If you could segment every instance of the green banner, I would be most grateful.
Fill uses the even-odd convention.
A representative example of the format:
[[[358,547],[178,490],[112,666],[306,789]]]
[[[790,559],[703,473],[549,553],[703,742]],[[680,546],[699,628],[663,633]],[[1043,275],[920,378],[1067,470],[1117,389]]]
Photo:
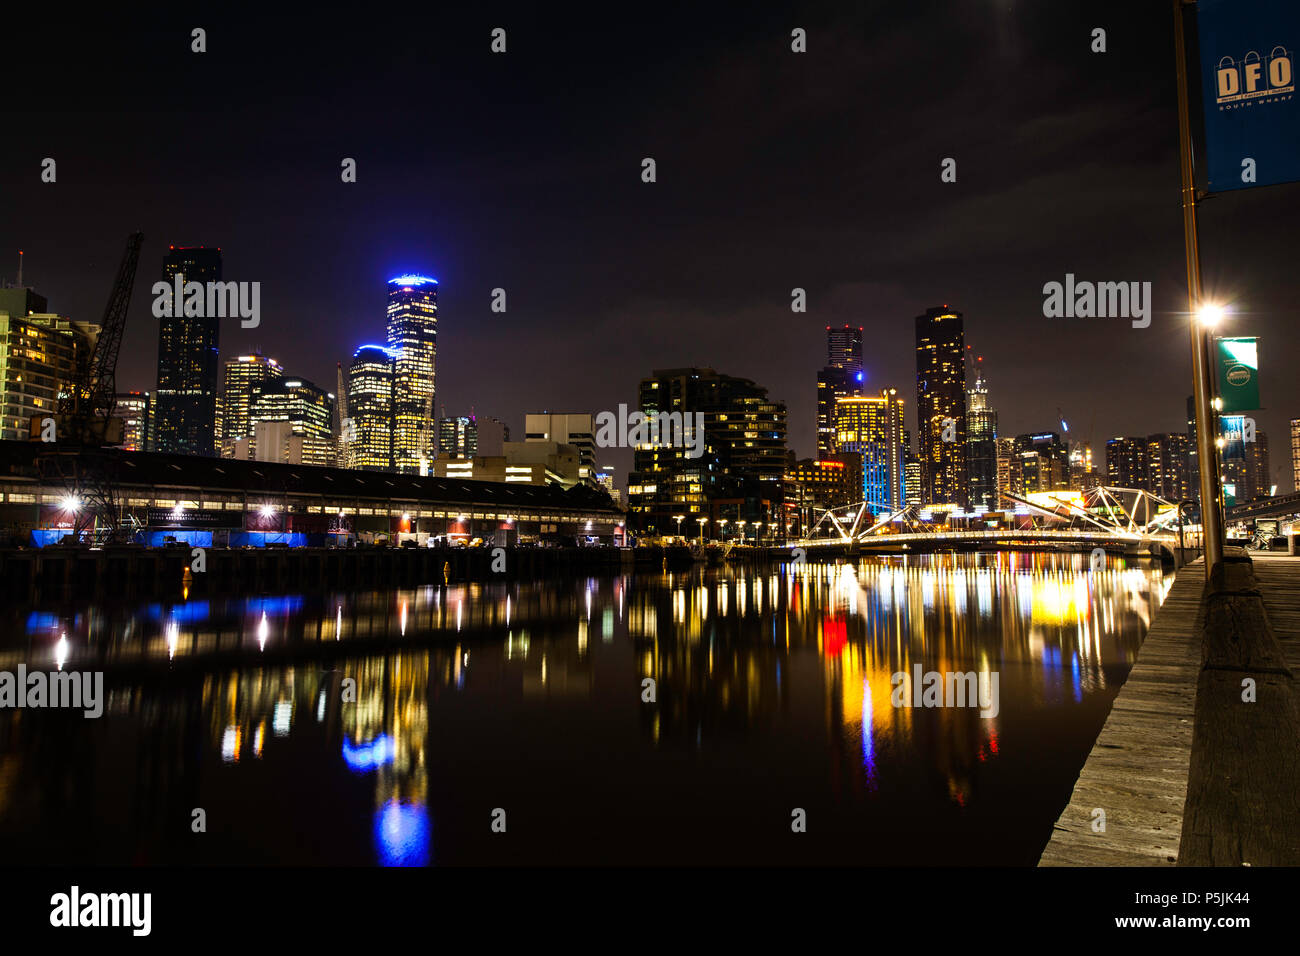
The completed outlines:
[[[1222,401],[1221,414],[1254,410],[1261,408],[1259,386],[1258,339],[1253,337],[1216,338],[1217,381],[1219,397]]]

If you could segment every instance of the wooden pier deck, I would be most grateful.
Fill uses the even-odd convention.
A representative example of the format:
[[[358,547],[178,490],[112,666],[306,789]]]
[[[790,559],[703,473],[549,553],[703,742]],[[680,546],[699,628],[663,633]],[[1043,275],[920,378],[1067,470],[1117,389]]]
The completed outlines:
[[[1072,795],[1040,859],[1039,866],[1174,865],[1177,859],[1192,745],[1194,709],[1201,656],[1203,561],[1199,559],[1179,572],[1144,641],[1136,661],[1081,772]],[[1094,832],[1094,809],[1105,811],[1105,832]]]
[[[1297,781],[1295,680],[1285,671],[1300,668],[1300,558],[1264,554],[1229,562],[1221,586],[1235,594],[1253,593],[1268,619],[1252,622],[1239,605],[1228,612],[1229,624],[1211,618],[1212,639],[1204,640],[1207,608],[1201,560],[1180,572],[1156,618],[1040,859],[1039,866],[1265,865],[1295,863],[1297,823],[1294,797],[1285,794]],[[1240,704],[1242,675],[1259,679],[1262,706]],[[1093,828],[1097,808],[1105,812],[1105,831]],[[1247,636],[1241,645],[1228,633],[1235,627]]]

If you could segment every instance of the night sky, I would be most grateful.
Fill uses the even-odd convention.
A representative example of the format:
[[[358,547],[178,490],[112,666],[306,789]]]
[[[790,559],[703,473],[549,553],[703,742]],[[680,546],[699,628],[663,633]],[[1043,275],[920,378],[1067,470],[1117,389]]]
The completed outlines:
[[[0,273],[12,281],[22,248],[26,280],[61,314],[98,322],[128,232],[147,235],[118,372],[118,390],[155,388],[156,330],[148,293],[168,244],[221,246],[226,280],[261,281],[261,328],[222,327],[222,359],[258,348],[333,392],[336,367],[362,343],[383,341],[385,280],[406,270],[439,278],[438,413],[501,416],[521,439],[525,411],[597,411],[636,401],[637,381],[655,368],[703,364],[757,381],[789,406],[791,445],[801,458],[814,455],[815,375],[825,361],[825,325],[864,325],[868,387],[898,386],[915,432],[914,316],[944,302],[965,313],[967,342],[982,356],[1001,434],[1057,429],[1057,406],[1103,468],[1106,437],[1184,429],[1190,373],[1177,143],[1172,12],[1168,3],[928,2],[777,10],[639,4],[618,13],[473,4],[387,13],[383,7],[307,8],[302,18],[195,10],[88,20],[68,14],[33,23],[6,14],[6,134],[0,156]],[[1287,419],[1300,416],[1292,330],[1300,185],[1231,192],[1202,206],[1204,284],[1233,306],[1230,334],[1261,335],[1262,389],[1275,483],[1291,490]],[[1153,282],[1156,311],[1150,328],[1134,330],[1127,319],[1044,319],[1042,286],[1071,272],[1080,280]],[[603,454],[625,486],[630,453]],[[490,53],[490,30],[507,29],[508,53]],[[206,28],[208,53],[190,53],[192,27]],[[808,30],[808,53],[790,52],[792,28]],[[342,158],[358,160],[358,183],[340,182]],[[1090,53],[1092,28],[1106,28],[1108,53]],[[57,184],[39,181],[43,157],[57,159]],[[957,159],[958,182],[940,182],[942,158]],[[808,290],[808,312],[790,312],[794,286]],[[641,182],[641,158],[656,159],[658,182]],[[507,290],[508,312],[490,311],[492,288]]]

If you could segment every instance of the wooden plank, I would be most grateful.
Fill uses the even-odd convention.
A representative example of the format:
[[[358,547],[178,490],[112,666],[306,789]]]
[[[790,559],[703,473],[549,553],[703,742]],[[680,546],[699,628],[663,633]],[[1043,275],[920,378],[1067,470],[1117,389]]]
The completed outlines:
[[[1172,866],[1178,857],[1194,723],[1196,687],[1201,661],[1199,633],[1202,619],[1203,565],[1199,560],[1180,570],[1146,637],[1134,665],[1081,772],[1073,792],[1040,858],[1039,866]],[[1105,831],[1095,830],[1095,809],[1105,811]]]

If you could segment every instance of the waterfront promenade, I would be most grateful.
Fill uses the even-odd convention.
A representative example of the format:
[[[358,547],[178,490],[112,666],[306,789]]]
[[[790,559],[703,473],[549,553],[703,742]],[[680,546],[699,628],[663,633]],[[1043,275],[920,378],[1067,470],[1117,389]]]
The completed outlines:
[[[1181,571],[1158,614],[1041,857],[1039,866],[1294,865],[1300,862],[1300,718],[1294,674],[1300,663],[1300,557],[1234,552],[1208,588],[1200,560]]]

